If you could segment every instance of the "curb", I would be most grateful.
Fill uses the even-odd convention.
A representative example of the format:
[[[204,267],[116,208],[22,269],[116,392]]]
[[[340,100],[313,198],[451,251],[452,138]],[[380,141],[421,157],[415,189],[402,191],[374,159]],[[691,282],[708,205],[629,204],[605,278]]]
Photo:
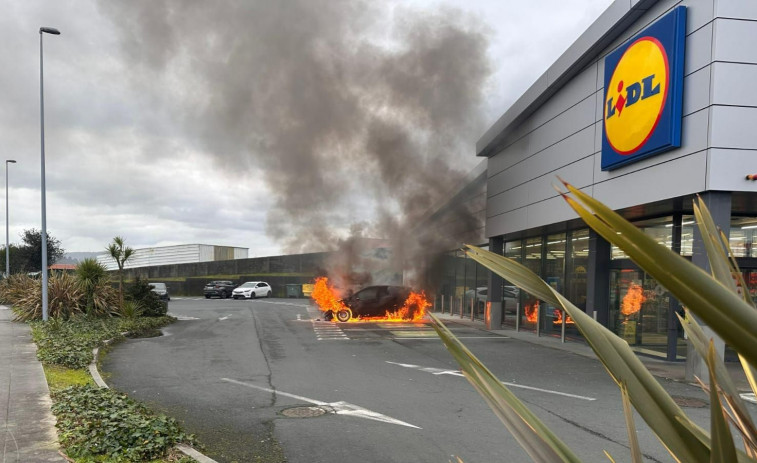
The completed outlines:
[[[190,446],[185,444],[177,444],[173,447],[185,455],[190,457],[196,460],[200,463],[218,463],[217,461],[210,458],[196,450]],[[97,367],[99,355],[99,347],[97,347],[92,350],[93,356],[93,361],[89,364],[88,369],[96,384],[101,388],[110,389],[101,376]],[[110,345],[113,341],[112,339],[104,341],[104,345]],[[122,335],[126,335],[129,333],[122,333]]]

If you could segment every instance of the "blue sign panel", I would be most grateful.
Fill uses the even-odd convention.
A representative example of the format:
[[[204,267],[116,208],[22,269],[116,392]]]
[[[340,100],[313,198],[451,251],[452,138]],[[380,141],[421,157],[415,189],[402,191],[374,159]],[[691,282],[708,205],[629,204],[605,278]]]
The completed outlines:
[[[611,53],[605,59],[603,129],[602,153],[601,170],[610,170],[680,146],[681,142],[681,130],[686,14],[686,7],[679,6]]]

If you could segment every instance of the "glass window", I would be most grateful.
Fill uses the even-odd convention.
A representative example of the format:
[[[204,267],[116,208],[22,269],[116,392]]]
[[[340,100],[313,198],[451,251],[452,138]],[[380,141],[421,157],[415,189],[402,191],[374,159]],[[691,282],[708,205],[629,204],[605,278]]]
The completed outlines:
[[[732,217],[730,227],[729,244],[735,257],[757,257],[757,250],[754,245],[757,240],[757,218],[741,217]]]
[[[544,272],[543,279],[553,288],[560,293],[564,293],[565,256],[566,252],[566,233],[547,235],[546,252],[544,263]],[[542,301],[541,307],[542,309],[540,321],[541,326],[540,331],[545,334],[560,334],[562,327],[562,311],[556,307]]]
[[[542,259],[542,248],[543,246],[541,237],[525,239],[525,256],[524,265],[537,275],[541,275]],[[537,311],[539,307],[538,301],[534,296],[522,292],[521,317],[520,326],[525,329],[536,330],[536,322],[538,318]]]
[[[503,283],[503,298],[502,302],[503,312],[503,324],[514,327],[517,314],[517,309],[519,302],[519,289],[506,279]],[[505,243],[504,250],[505,257],[509,258],[517,262],[522,262],[522,254],[523,248],[522,241],[518,240]]]
[[[670,249],[672,248],[673,226],[672,215],[665,217],[634,222],[633,224],[649,236],[653,238],[661,245]],[[612,245],[611,255],[611,259],[626,259],[630,258],[624,252],[614,245]]]
[[[682,218],[681,245],[681,255],[686,256],[691,256],[693,252],[693,237],[695,224],[694,217],[690,215],[684,215]]]

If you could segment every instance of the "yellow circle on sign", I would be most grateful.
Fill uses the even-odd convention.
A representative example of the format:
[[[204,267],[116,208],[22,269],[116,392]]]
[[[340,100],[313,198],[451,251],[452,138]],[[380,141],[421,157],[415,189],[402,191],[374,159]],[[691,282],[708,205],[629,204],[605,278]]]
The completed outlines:
[[[657,126],[665,105],[669,83],[669,68],[667,54],[661,43],[653,37],[643,37],[634,42],[623,54],[613,73],[605,92],[604,119],[605,134],[608,141],[615,151],[622,155],[632,154],[642,148]]]

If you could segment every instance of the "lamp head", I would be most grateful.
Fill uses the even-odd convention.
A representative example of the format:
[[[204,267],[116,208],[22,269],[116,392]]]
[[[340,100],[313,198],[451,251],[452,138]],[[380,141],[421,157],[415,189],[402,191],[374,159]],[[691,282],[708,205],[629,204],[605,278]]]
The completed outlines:
[[[16,161],[14,160],[6,160],[6,163],[16,163]]]
[[[41,35],[43,32],[55,35],[60,35],[60,31],[58,29],[50,27],[40,27],[39,31]]]

